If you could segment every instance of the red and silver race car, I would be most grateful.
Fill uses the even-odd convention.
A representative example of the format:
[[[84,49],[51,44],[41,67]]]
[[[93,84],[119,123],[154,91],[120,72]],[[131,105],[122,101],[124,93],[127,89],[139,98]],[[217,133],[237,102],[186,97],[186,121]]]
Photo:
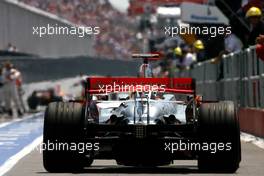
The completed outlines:
[[[203,171],[222,172],[235,172],[239,166],[241,158],[240,139],[240,132],[236,110],[234,103],[229,101],[217,102],[204,102],[196,95],[195,88],[195,80],[188,78],[162,78],[110,77],[88,77],[86,83],[85,100],[76,102],[56,102],[49,104],[45,112],[44,127],[44,143],[47,146],[52,144],[53,148],[44,150],[43,153],[43,160],[45,169],[50,172],[76,172],[91,165],[95,159],[115,159],[119,165],[132,166],[153,166],[168,165],[175,160],[182,159],[198,160],[198,168]],[[101,95],[105,94],[107,96],[114,93],[118,95],[122,94],[121,98],[109,99]]]
[[[33,91],[31,95],[29,96],[27,100],[28,106],[30,109],[31,110],[36,110],[38,106],[47,106],[49,103],[57,101],[62,101],[63,99],[62,95],[58,95],[60,94],[53,88],[48,88],[50,89],[42,90],[37,90]]]

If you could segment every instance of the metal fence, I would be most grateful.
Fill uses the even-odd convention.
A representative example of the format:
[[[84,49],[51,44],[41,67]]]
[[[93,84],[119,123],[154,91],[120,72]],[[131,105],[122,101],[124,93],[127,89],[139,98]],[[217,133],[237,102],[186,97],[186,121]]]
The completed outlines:
[[[264,108],[264,62],[257,58],[256,53],[255,47],[252,47],[238,53],[232,53],[223,57],[223,58],[219,63],[215,64],[210,60],[200,63],[196,64],[193,69],[184,71],[178,74],[178,76],[189,76],[195,78],[197,83],[196,88],[198,94],[202,94],[204,99],[209,100],[231,100],[235,102],[238,106],[243,107],[251,107]]]

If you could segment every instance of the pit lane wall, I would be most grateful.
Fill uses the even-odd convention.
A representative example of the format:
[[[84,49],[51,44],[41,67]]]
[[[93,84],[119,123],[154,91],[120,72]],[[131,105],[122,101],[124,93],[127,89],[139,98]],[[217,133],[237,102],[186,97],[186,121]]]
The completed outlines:
[[[71,23],[56,16],[14,0],[1,0],[0,3],[0,50],[6,50],[8,43],[10,43],[15,46],[16,46],[19,51],[24,53],[28,53],[45,57],[53,57],[76,56],[85,55],[93,56],[93,35],[87,35],[81,38],[76,35],[52,35],[39,37],[38,35],[33,35],[33,27],[40,27],[45,26],[46,28],[48,24],[54,26],[57,24],[58,26],[69,27],[74,25]]]
[[[239,119],[242,132],[243,131],[260,137],[264,137],[264,62],[257,58],[255,47],[251,47],[241,52],[226,55],[220,62],[216,63],[212,60],[196,64],[193,69],[180,72],[177,72],[177,76],[186,77],[192,77],[196,79],[196,88],[197,94],[201,94],[205,100],[230,100],[235,102],[239,108]]]
[[[90,57],[77,57],[59,58],[61,59],[53,58],[26,57],[0,57],[0,63],[4,63],[7,59],[12,62],[17,69],[22,73],[24,83],[38,82],[43,81],[48,81],[78,76],[81,73],[85,75],[115,76],[136,76],[139,67],[141,62],[139,61],[133,61],[111,60],[102,58]]]
[[[246,108],[241,108],[238,113],[239,113],[239,117],[240,125],[241,130],[247,133],[253,134],[253,135],[264,138],[264,109]]]

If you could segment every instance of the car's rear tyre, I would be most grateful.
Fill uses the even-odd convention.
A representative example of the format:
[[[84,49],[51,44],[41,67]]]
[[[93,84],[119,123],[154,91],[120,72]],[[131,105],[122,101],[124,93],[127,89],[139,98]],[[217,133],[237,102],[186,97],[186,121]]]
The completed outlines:
[[[81,170],[85,166],[92,164],[92,159],[87,159],[84,153],[80,153],[80,151],[70,149],[71,144],[77,145],[84,142],[84,110],[82,104],[71,102],[53,102],[55,103],[50,103],[46,110],[45,114],[44,125],[44,136],[43,140],[45,145],[45,149],[43,151],[43,161],[44,167],[47,171],[52,172],[77,172]],[[58,146],[60,144],[60,149]],[[55,145],[57,144],[57,148]]]
[[[215,142],[218,150],[214,153],[215,149],[211,150],[200,150],[198,157],[198,166],[200,171],[205,172],[220,172],[233,173],[238,169],[241,158],[240,130],[238,120],[236,114],[236,109],[234,103],[229,101],[223,101],[225,102],[213,103],[208,103],[202,104],[199,112],[198,127],[199,136],[201,144],[210,145],[215,147]]]

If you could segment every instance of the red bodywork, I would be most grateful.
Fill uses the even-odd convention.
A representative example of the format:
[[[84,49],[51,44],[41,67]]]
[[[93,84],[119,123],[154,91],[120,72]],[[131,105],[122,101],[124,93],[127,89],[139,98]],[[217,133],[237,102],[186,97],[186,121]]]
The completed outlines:
[[[195,84],[194,79],[190,78],[145,78],[125,77],[91,77],[87,78],[87,84],[86,93],[93,94],[108,93],[107,87],[111,87],[110,91],[113,92],[113,91],[126,92],[140,85],[143,86],[155,86],[158,88],[155,90],[160,91],[169,92],[177,93],[182,94],[190,94],[195,95]],[[121,90],[120,87],[124,87]],[[162,88],[159,87],[162,86]]]

